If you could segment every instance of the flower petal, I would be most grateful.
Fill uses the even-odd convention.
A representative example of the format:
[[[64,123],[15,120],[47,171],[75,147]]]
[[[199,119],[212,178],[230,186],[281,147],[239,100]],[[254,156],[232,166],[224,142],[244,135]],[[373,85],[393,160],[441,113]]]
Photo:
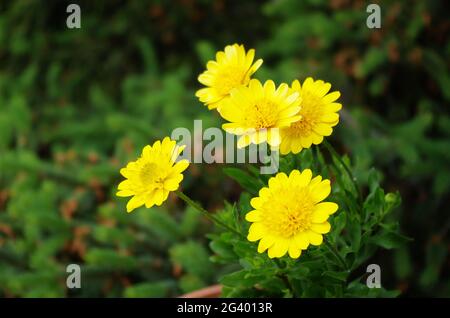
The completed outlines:
[[[320,234],[314,232],[310,230],[308,231],[307,232],[308,238],[310,243],[315,246],[321,245],[323,241],[323,236]]]
[[[315,223],[311,224],[311,230],[319,234],[325,234],[329,232],[331,228],[331,226],[329,222],[325,222],[321,223]]]

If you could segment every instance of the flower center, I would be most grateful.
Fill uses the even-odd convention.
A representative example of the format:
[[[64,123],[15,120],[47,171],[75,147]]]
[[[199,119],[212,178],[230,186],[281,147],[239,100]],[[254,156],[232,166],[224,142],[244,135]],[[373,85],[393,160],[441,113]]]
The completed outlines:
[[[257,129],[270,128],[274,126],[276,122],[276,111],[277,107],[276,104],[269,100],[264,100],[264,99],[253,105],[246,110],[245,118],[245,122],[247,123],[249,127]]]
[[[271,203],[271,207],[266,210],[263,223],[275,235],[286,238],[291,238],[297,234],[305,231],[309,229],[311,225],[311,218],[314,208],[314,204],[306,190],[307,189],[301,189],[294,197],[283,199],[279,198],[277,204]]]
[[[236,66],[230,66],[223,69],[217,76],[215,87],[219,95],[228,95],[232,89],[246,84],[246,70],[242,69],[242,67]]]
[[[302,93],[302,100],[301,109],[299,113],[302,117],[300,120],[292,124],[290,131],[296,136],[308,136],[312,133],[313,127],[315,127],[319,122],[323,112],[321,98],[314,94],[307,91]]]
[[[164,179],[161,173],[161,170],[159,166],[155,163],[147,163],[142,166],[142,167],[139,174],[139,178],[142,184],[147,185],[152,185],[155,187],[162,187]]]

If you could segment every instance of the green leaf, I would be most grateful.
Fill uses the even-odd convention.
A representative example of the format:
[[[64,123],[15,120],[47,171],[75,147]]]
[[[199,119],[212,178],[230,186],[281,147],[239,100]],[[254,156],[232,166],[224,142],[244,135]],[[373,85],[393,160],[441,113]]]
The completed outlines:
[[[261,186],[259,181],[244,171],[240,169],[236,168],[224,168],[223,171],[224,173],[236,181],[246,190],[252,194],[255,195],[257,194]]]
[[[170,254],[172,262],[179,265],[187,272],[196,276],[201,277],[206,280],[211,278],[214,270],[212,265],[209,260],[209,256],[206,249],[202,245],[197,242],[190,241],[188,242],[174,245],[170,250],[169,254]]]
[[[370,241],[377,245],[387,249],[392,249],[401,247],[408,242],[412,240],[411,239],[407,237],[397,233],[393,232],[384,232],[372,237]]]
[[[326,271],[321,275],[334,279],[338,281],[345,282],[346,282],[348,274],[347,272],[340,272],[330,271]]]
[[[347,229],[349,234],[351,245],[352,248],[355,253],[359,250],[361,242],[361,226],[360,221],[358,217],[352,217],[347,223]]]

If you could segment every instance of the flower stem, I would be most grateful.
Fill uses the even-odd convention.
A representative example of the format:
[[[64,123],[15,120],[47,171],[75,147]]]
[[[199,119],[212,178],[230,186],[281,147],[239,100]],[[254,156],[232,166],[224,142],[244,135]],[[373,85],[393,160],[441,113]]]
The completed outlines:
[[[231,227],[218,218],[216,216],[205,209],[202,206],[191,199],[185,194],[179,190],[177,190],[176,193],[180,199],[181,199],[189,205],[201,213],[208,219],[214,223],[221,226],[225,229],[231,232],[240,236],[243,236],[243,234],[239,232],[235,229]]]
[[[351,181],[356,192],[358,198],[361,202],[361,197],[360,193],[359,188],[353,175],[350,169],[347,164],[343,161],[341,157],[332,146],[328,142],[328,141],[324,139],[323,142],[324,146],[326,147],[328,151],[340,164],[344,169],[348,177]]]
[[[328,240],[325,236],[324,239],[325,244],[329,250],[341,264],[346,271],[348,271],[349,270],[347,265],[344,259],[340,256],[338,252],[335,248]]]
[[[296,292],[288,276],[284,271],[285,270],[285,266],[283,266],[280,260],[280,259],[275,258],[273,260],[278,269],[280,269],[282,272],[277,275],[283,282],[287,288],[291,291],[294,298],[296,297]]]

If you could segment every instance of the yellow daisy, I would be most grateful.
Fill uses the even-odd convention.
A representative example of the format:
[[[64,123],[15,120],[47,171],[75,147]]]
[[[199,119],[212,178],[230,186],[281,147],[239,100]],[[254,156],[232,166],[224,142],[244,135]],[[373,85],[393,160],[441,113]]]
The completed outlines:
[[[207,70],[202,73],[198,78],[199,82],[208,87],[200,89],[196,92],[196,96],[210,109],[214,109],[218,107],[224,99],[228,97],[232,89],[242,86],[246,86],[250,80],[250,78],[262,64],[262,58],[253,63],[255,50],[251,49],[246,53],[243,45],[234,44],[226,46],[224,51],[219,51],[216,55],[216,61],[209,61],[207,64]]]
[[[304,148],[308,148],[313,144],[319,144],[323,141],[323,137],[331,135],[334,127],[339,121],[339,116],[338,112],[342,107],[341,103],[334,102],[341,96],[338,91],[328,93],[332,85],[321,80],[314,81],[310,76],[303,82],[302,86],[297,79],[292,84],[291,90],[299,93],[302,99],[300,114],[303,118],[296,122],[289,127],[285,128],[280,131],[282,141],[280,147],[281,154],[286,154],[290,152],[298,153]]]
[[[248,241],[259,241],[258,252],[262,253],[267,250],[269,258],[281,257],[288,253],[291,258],[297,258],[301,255],[301,251],[307,249],[309,244],[320,245],[323,241],[323,234],[330,232],[330,225],[327,221],[328,217],[337,211],[338,205],[332,202],[321,202],[331,193],[330,180],[322,180],[321,175],[313,178],[311,170],[307,169],[302,172],[294,169],[288,177],[285,173],[279,173],[270,179],[267,187],[262,188],[259,192],[259,196],[251,200],[251,206],[255,209],[246,214],[246,220],[252,223],[249,229]]]
[[[186,159],[175,162],[179,155],[183,150],[185,146],[177,146],[176,142],[167,137],[161,141],[156,141],[152,146],[148,145],[144,147],[141,156],[136,161],[128,163],[126,167],[121,169],[120,172],[127,180],[121,182],[118,186],[117,196],[124,197],[133,196],[129,201],[127,205],[127,213],[143,205],[149,208],[155,205],[160,206],[167,198],[170,191],[178,190],[179,184],[183,179],[182,172],[188,167],[189,163]]]
[[[270,80],[266,81],[264,87],[257,79],[252,79],[247,87],[242,86],[233,90],[230,95],[230,98],[223,103],[220,110],[220,115],[230,122],[223,125],[223,129],[232,134],[239,135],[238,147],[242,148],[252,143],[257,144],[262,143],[267,141],[269,145],[276,147],[280,145],[280,135],[279,128],[288,127],[294,122],[299,120],[301,116],[297,115],[300,110],[300,104],[301,100],[297,92],[290,91],[287,84],[282,84],[276,89],[274,82]]]

